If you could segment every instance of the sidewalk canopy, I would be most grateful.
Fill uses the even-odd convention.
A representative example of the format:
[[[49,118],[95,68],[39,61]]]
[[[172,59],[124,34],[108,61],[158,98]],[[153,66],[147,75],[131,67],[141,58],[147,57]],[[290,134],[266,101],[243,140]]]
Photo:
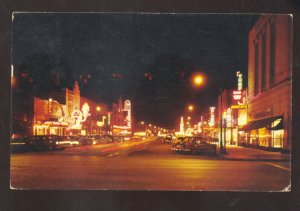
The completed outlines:
[[[283,129],[283,115],[279,115],[281,116],[277,116],[264,119],[259,120],[251,121],[249,123],[243,127],[238,130],[242,131],[247,131],[261,128],[265,127],[270,130],[278,130]],[[280,122],[276,125],[273,127],[271,127],[271,125],[275,120],[280,120]]]

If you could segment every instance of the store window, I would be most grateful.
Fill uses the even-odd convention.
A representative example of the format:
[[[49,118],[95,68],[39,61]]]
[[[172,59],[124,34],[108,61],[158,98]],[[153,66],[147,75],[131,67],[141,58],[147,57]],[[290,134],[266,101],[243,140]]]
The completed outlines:
[[[259,139],[258,134],[258,130],[251,130],[250,133],[250,144],[255,146],[258,145],[258,141]]]
[[[271,134],[270,130],[269,130],[265,128],[260,128],[259,131],[259,145],[264,147],[268,147],[270,146],[271,138]]]
[[[272,144],[274,148],[282,148],[283,146],[283,139],[284,135],[284,131],[283,129],[281,130],[273,130],[272,133]],[[279,125],[280,120],[276,120],[272,125],[272,127],[275,127],[278,123]]]

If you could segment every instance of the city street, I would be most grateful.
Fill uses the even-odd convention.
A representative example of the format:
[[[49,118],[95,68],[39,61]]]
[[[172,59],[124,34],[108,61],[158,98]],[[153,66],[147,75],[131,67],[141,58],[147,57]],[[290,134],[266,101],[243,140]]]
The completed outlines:
[[[290,171],[289,162],[247,161],[225,160],[218,155],[185,155],[172,153],[168,144],[163,144],[158,138],[154,138],[141,141],[132,141],[100,145],[84,146],[62,150],[37,152],[13,153],[11,157],[11,184],[12,188],[29,189],[73,189],[118,190],[206,190],[211,191],[215,190],[246,191],[281,191],[289,185],[290,181]]]

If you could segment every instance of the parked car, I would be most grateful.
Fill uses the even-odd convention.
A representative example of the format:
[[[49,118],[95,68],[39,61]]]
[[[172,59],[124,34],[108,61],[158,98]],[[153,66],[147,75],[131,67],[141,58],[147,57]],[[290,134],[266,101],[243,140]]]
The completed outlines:
[[[130,138],[130,140],[135,141],[139,141],[143,140],[143,137],[141,136],[134,136]]]
[[[88,136],[84,136],[80,135],[82,136],[78,136],[78,140],[81,146],[84,145],[92,145],[94,140],[93,139],[92,137]]]
[[[70,147],[70,141],[59,136],[55,135],[34,135],[36,136],[32,136],[27,139],[27,144],[35,149],[41,150],[42,149],[54,150],[55,149],[63,149],[67,147]]]
[[[20,137],[16,138],[11,138],[10,142],[11,152],[17,152],[28,151],[27,139],[23,137]]]
[[[62,139],[63,139],[70,142],[70,146],[73,147],[80,146],[81,144],[78,136],[63,136]]]
[[[217,147],[215,144],[211,144],[206,142],[201,138],[199,137],[182,137],[172,144],[171,150],[178,153],[182,153],[201,154],[215,154],[216,152]]]
[[[124,136],[120,136],[114,135],[112,136],[113,142],[123,142],[125,137]]]
[[[171,143],[173,139],[173,136],[172,135],[168,135],[164,137],[162,141],[164,143]]]
[[[100,139],[101,141],[101,143],[110,143],[114,142],[113,136],[111,135],[102,135]]]

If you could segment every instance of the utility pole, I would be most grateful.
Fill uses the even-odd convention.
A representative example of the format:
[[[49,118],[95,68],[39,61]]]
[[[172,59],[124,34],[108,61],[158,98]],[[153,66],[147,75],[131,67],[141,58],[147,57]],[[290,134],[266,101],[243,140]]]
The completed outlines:
[[[223,149],[222,136],[223,136],[222,131],[222,127],[223,121],[222,123],[223,118],[223,114],[222,109],[223,111],[222,104],[222,93],[223,89],[221,87],[220,96],[220,153],[223,153]]]
[[[204,122],[203,115],[201,115],[201,130],[202,136],[202,140],[204,140]]]
[[[227,127],[226,117],[224,120],[224,144],[223,153],[226,154],[226,125]]]

